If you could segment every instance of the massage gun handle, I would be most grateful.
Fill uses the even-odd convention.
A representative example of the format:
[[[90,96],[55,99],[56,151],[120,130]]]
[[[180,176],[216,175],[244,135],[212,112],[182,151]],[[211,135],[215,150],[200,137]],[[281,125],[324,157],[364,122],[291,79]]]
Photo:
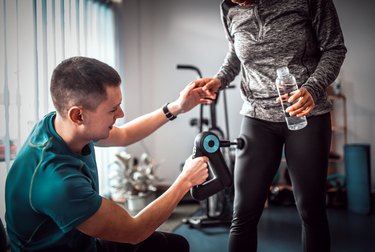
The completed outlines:
[[[203,200],[209,197],[222,190],[226,187],[232,186],[232,178],[228,168],[224,159],[219,149],[216,153],[204,153],[196,146],[195,153],[193,156],[193,158],[204,155],[208,157],[210,162],[210,166],[209,167],[211,171],[214,175],[212,179],[206,181],[200,185],[194,186],[190,191],[193,198],[197,200]]]

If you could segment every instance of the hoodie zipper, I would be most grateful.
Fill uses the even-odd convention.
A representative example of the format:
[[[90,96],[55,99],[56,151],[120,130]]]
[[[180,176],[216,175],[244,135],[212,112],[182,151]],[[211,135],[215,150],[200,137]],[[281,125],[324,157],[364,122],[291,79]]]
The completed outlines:
[[[260,18],[258,11],[258,5],[255,5],[254,8],[254,14],[259,26],[258,39],[258,41],[262,41],[263,39],[263,23]]]

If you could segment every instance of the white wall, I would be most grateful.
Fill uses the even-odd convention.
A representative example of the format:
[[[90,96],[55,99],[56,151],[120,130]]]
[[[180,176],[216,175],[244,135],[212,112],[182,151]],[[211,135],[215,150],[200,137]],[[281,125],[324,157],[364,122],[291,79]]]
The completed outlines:
[[[375,21],[375,17],[373,11],[375,8],[375,2],[371,1],[363,1],[339,0],[335,1],[345,38],[345,42],[348,49],[348,53],[341,72],[342,76],[343,92],[346,94],[348,102],[348,143],[365,143],[371,145],[371,156],[372,190],[375,190],[375,121],[375,98],[374,100],[375,88],[373,77],[374,69],[373,60],[375,56],[374,46],[375,42],[375,29],[372,27]]]
[[[196,0],[192,1],[170,0],[157,1],[147,0],[131,0],[124,3],[123,23],[122,32],[124,67],[123,78],[125,85],[125,118],[129,120],[141,114],[159,108],[167,102],[176,99],[183,87],[197,77],[196,72],[187,70],[176,70],[176,64],[190,64],[195,65],[201,69],[203,75],[208,76],[215,74],[224,58],[227,47],[227,43],[224,37],[219,14],[219,1],[215,0],[205,1]],[[190,126],[190,119],[194,118],[199,116],[199,106],[188,113],[180,116],[160,129],[157,133],[149,137],[141,144],[135,144],[128,148],[128,152],[137,155],[145,151],[144,146],[148,149],[150,153],[160,165],[157,171],[158,175],[164,179],[163,183],[171,183],[180,171],[180,166],[192,152],[193,142],[199,128]],[[240,122],[239,109],[241,104],[238,89],[227,91],[227,99],[231,106],[229,110],[231,138],[237,137]],[[224,129],[222,99],[218,106],[217,114],[220,127]],[[204,112],[205,117],[209,116],[207,106]]]
[[[227,47],[219,15],[219,6],[220,0],[157,0],[125,0],[121,19],[122,23],[120,39],[123,45],[120,55],[124,59],[123,72],[123,77],[125,84],[125,111],[127,120],[144,113],[160,107],[166,102],[175,99],[182,87],[196,77],[194,72],[176,70],[176,63],[193,64],[201,68],[203,75],[210,76],[216,73],[225,55]],[[347,96],[348,116],[348,143],[369,143],[372,147],[371,153],[372,173],[372,188],[375,189],[375,170],[374,166],[375,148],[375,104],[373,96],[375,92],[375,86],[372,79],[373,69],[375,30],[372,26],[375,21],[373,13],[375,3],[371,1],[364,1],[336,0],[335,2],[341,22],[346,44],[348,48],[348,53],[340,75],[343,87],[343,93]],[[191,149],[197,129],[189,126],[189,119],[198,116],[198,108],[189,113],[182,116],[162,128],[155,134],[146,139],[143,143],[155,159],[162,163],[157,173],[169,183],[178,175],[180,164],[191,153]],[[238,113],[241,103],[238,89],[228,91],[231,138],[236,138],[241,118]],[[140,143],[129,147],[128,151],[138,156],[144,149]],[[218,113],[222,117],[220,106]],[[220,126],[225,127],[222,122]]]

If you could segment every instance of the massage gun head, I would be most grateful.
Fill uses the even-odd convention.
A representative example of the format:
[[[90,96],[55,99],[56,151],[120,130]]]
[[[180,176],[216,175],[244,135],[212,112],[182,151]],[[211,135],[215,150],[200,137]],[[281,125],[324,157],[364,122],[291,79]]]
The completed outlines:
[[[243,138],[237,138],[236,137],[235,142],[237,146],[237,149],[241,149],[240,150],[244,148],[245,144],[245,142]]]
[[[242,138],[237,138],[232,142],[224,140],[220,140],[216,134],[210,131],[206,131],[198,134],[195,139],[194,143],[193,156],[198,156],[194,154],[197,152],[197,147],[202,152],[201,155],[210,153],[214,153],[218,151],[220,147],[229,147],[232,145],[236,145],[238,150],[239,149],[243,149],[245,145],[245,140]]]
[[[202,132],[197,135],[194,142],[193,155],[193,157],[196,157],[210,154],[214,153],[218,151],[220,147],[220,141],[216,134],[209,132],[205,131],[207,132]]]

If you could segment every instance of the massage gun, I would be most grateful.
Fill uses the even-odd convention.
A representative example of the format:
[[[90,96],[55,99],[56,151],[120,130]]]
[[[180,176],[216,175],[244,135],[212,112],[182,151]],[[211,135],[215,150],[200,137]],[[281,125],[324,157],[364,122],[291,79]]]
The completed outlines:
[[[242,138],[237,138],[235,142],[223,141],[219,140],[218,136],[212,132],[206,131],[198,134],[195,139],[194,143],[192,159],[201,156],[207,156],[209,160],[209,165],[210,175],[208,179],[200,185],[195,186],[191,188],[190,192],[193,198],[197,200],[203,200],[222,190],[227,187],[232,186],[232,176],[220,150],[220,147],[228,147],[231,145],[237,145],[237,149],[242,149],[244,145],[244,142]]]

